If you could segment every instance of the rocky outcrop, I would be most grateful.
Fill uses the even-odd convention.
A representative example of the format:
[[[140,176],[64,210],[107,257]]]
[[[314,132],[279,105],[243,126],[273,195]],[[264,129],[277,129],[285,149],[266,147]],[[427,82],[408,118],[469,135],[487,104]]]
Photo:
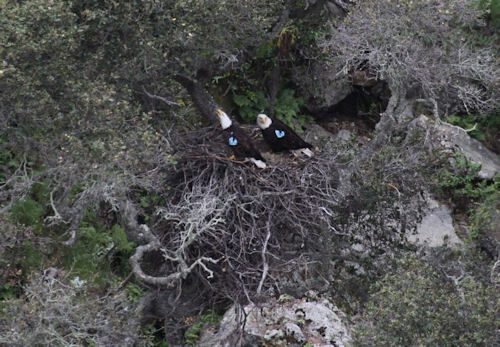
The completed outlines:
[[[230,347],[243,345],[248,346],[258,346],[263,344],[267,346],[302,346],[306,344],[313,346],[349,346],[351,339],[350,331],[345,324],[344,314],[326,299],[321,300],[317,298],[313,300],[301,299],[295,299],[291,297],[282,296],[279,300],[273,299],[258,306],[252,304],[242,307],[234,305],[225,314],[218,328],[210,327],[205,327],[198,346],[203,347]]]
[[[295,68],[292,72],[292,78],[294,82],[300,89],[300,94],[306,97],[306,106],[309,112],[314,114],[336,105],[348,95],[351,91],[346,77],[340,77],[334,67],[328,65],[327,63],[313,62],[307,70],[303,67]]]
[[[481,168],[478,174],[479,179],[492,179],[498,173],[500,173],[500,158],[488,149],[480,142],[470,137],[466,131],[460,127],[443,122],[434,122],[425,115],[421,115],[409,124],[409,133],[419,131],[423,134],[426,134],[426,139],[430,140],[432,147],[436,148],[440,147],[452,152],[460,151],[470,160],[476,163],[481,164]]]
[[[441,141],[441,145],[447,148],[458,148],[472,161],[481,164],[481,169],[478,174],[478,177],[482,179],[491,179],[498,173],[500,173],[500,161],[499,157],[488,149],[479,141],[470,137],[464,129],[450,124],[441,122],[437,127],[438,136]]]
[[[417,227],[416,233],[408,235],[408,241],[417,245],[423,245],[431,247],[448,246],[455,246],[463,244],[461,240],[456,234],[450,209],[446,206],[429,197],[428,202],[427,213],[425,213],[421,221]]]

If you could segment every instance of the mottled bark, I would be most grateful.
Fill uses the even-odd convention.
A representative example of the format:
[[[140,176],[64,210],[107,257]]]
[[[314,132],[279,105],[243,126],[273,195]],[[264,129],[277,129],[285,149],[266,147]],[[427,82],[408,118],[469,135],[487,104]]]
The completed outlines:
[[[190,95],[194,104],[205,118],[205,119],[211,123],[218,124],[219,120],[215,110],[222,107],[219,106],[201,83],[183,74],[175,74],[174,79],[182,85],[187,91]]]

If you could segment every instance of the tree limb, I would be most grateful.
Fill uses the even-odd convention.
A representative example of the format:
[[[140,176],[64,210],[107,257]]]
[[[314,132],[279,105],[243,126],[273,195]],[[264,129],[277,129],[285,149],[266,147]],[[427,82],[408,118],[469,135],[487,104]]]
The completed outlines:
[[[194,104],[205,118],[208,121],[213,124],[218,124],[219,120],[216,113],[216,110],[221,107],[219,106],[201,83],[191,78],[184,74],[175,74],[173,78],[183,86],[187,91],[190,95]]]

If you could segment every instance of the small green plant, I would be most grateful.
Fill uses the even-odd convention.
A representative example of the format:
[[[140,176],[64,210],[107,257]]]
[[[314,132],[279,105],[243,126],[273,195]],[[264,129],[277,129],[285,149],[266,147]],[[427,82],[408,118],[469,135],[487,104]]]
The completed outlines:
[[[19,166],[19,163],[13,152],[8,149],[3,147],[7,145],[7,140],[1,137],[0,138],[0,184],[6,180],[8,176],[9,171],[14,169]]]
[[[269,108],[269,102],[261,91],[255,92],[249,91],[243,95],[241,94],[236,94],[233,96],[233,100],[239,109],[239,113],[242,119],[247,122],[254,122],[257,114],[264,110]]]
[[[301,128],[306,122],[311,120],[311,117],[300,113],[300,110],[304,102],[303,98],[295,96],[295,92],[293,89],[285,88],[278,93],[275,103],[275,117],[276,117],[299,132],[302,132]],[[261,91],[255,92],[250,91],[244,94],[236,94],[233,96],[233,100],[238,107],[241,118],[247,122],[254,123],[257,115],[262,112],[270,108],[269,101]]]
[[[0,302],[6,300],[10,299],[14,299],[16,296],[16,292],[18,291],[18,287],[15,284],[11,283],[5,283],[0,289]]]
[[[168,347],[168,345],[166,341],[165,340],[164,329],[162,328],[158,328],[157,325],[159,325],[154,323],[150,323],[146,325],[141,327],[140,331],[142,336],[151,342],[152,343],[148,346]]]
[[[202,327],[207,323],[215,324],[220,322],[223,316],[217,315],[214,311],[209,310],[198,318],[197,322],[192,325],[186,332],[184,336],[185,342],[186,345],[193,346],[195,345],[199,338]]]
[[[485,146],[492,150],[497,152],[500,151],[500,147],[498,143],[498,135],[500,132],[500,112],[481,115],[475,114],[466,115],[468,114],[456,114],[449,116],[446,120],[450,123],[461,127],[462,128],[467,130],[470,136],[484,143]],[[498,37],[494,40],[497,41]]]
[[[477,176],[480,169],[481,165],[470,161],[465,155],[456,153],[453,157],[454,161],[453,167],[441,171],[438,177],[438,184],[445,193],[455,198],[462,199],[469,199],[480,200],[492,193],[500,189],[500,183],[498,178],[495,179],[493,183],[482,180],[478,180]]]
[[[101,286],[105,284],[109,279],[110,275],[124,276],[129,270],[129,266],[128,259],[135,248],[135,243],[128,241],[125,232],[122,227],[116,224],[109,229],[97,221],[94,211],[88,211],[81,224],[77,234],[78,240],[69,248],[65,252],[64,259],[64,263],[68,266],[72,267],[74,274],[85,280],[93,281],[96,285]]]
[[[475,208],[469,211],[470,219],[470,233],[468,239],[469,242],[477,242],[481,233],[486,234],[493,233],[498,227],[498,218],[500,207],[500,190],[495,192],[494,192],[485,198],[484,201]],[[496,176],[500,183],[500,177]]]
[[[482,130],[481,119],[482,117],[475,115],[452,115],[447,118],[447,122],[461,127],[469,131],[469,135],[475,138],[480,141],[486,141],[486,134]]]
[[[133,303],[137,303],[144,295],[144,291],[137,285],[133,283],[129,283],[126,287],[126,291],[129,301]]]
[[[490,15],[491,21],[494,26],[500,26],[500,0],[479,0],[478,3],[478,7],[482,10],[488,10]]]
[[[111,238],[114,244],[114,247],[117,252],[122,252],[129,253],[133,251],[135,247],[135,243],[133,242],[129,242],[127,238],[126,234],[124,230],[120,225],[116,224],[111,228]]]
[[[32,226],[36,232],[41,232],[43,225],[43,218],[45,211],[43,206],[38,202],[30,198],[24,198],[15,204],[10,211],[10,216],[13,221],[20,224],[27,226]]]
[[[162,203],[162,198],[160,195],[156,194],[147,194],[149,195],[144,195],[140,197],[139,204],[142,209],[142,213],[144,216],[145,221],[147,222],[151,219],[151,215],[153,215],[156,210],[157,206]]]

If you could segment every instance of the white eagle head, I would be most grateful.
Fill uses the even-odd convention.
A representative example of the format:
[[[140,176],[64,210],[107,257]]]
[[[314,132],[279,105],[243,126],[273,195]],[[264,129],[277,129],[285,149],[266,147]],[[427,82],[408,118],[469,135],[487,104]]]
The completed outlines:
[[[232,124],[232,122],[228,115],[223,111],[221,109],[217,109],[217,113],[219,117],[219,119],[222,129],[226,129],[230,127]]]
[[[265,129],[266,129],[271,125],[272,121],[267,115],[263,114],[259,114],[257,117],[257,123],[260,128],[264,130]]]

